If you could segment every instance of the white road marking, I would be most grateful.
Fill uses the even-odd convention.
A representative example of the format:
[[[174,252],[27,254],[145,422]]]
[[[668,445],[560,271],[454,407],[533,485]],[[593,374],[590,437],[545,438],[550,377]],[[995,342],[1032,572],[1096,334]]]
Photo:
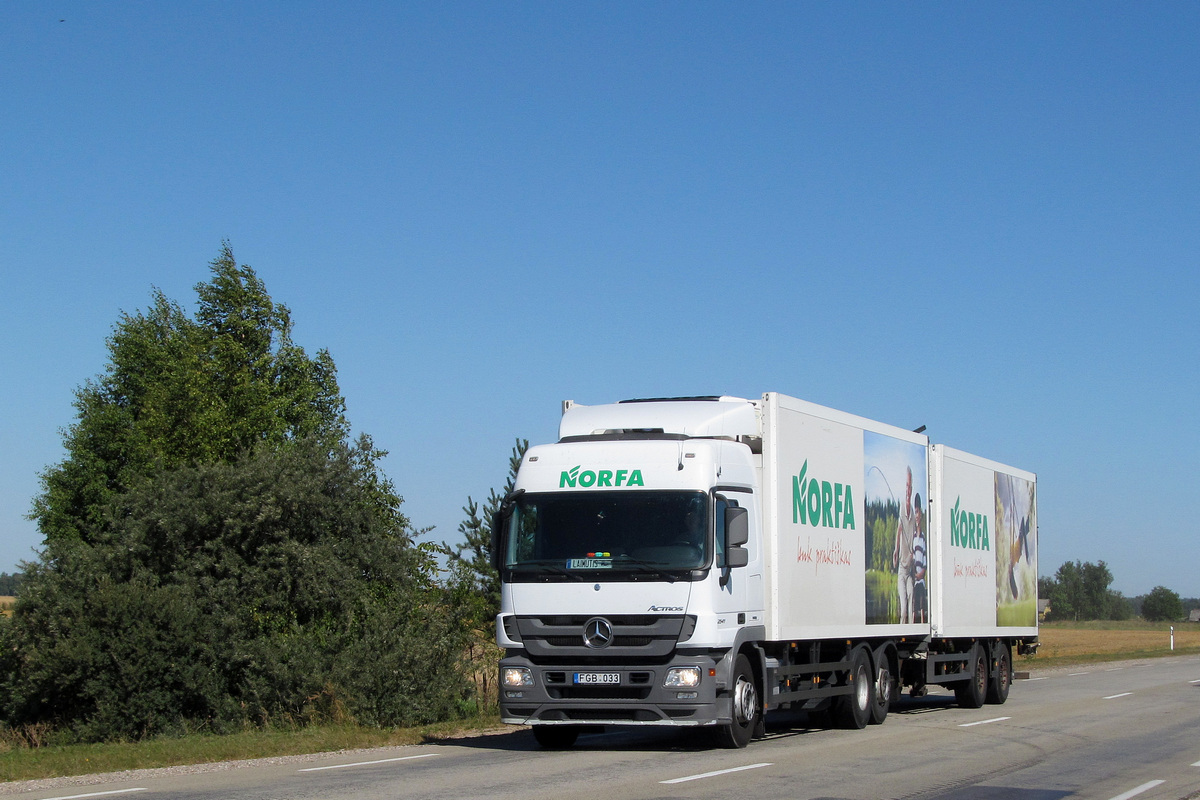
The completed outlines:
[[[660,781],[661,784],[676,784],[696,780],[704,779],[747,770],[772,766],[772,763],[761,763],[738,767],[668,780]]]
[[[1153,780],[1124,793],[1111,798],[1110,800],[1126,800],[1165,783],[1165,780]]]
[[[1188,682],[1191,684],[1200,684],[1200,680],[1192,680]]]
[[[1011,719],[1011,717],[1006,716],[980,721],[960,724],[959,727],[968,727],[993,723]]]
[[[440,754],[435,753],[429,753],[417,755],[352,763],[325,766],[301,769],[299,772],[308,772],[328,770],[348,768],[409,760],[434,757]]]
[[[1110,672],[1119,671],[1123,670],[1123,668],[1109,668],[1111,669],[1106,669],[1106,672]]]
[[[1033,682],[1047,680],[1047,678],[1045,677],[1039,677],[1035,678],[1031,678],[1026,680],[1026,682]]]
[[[1087,675],[1091,673],[1089,672],[1079,672],[1075,673],[1071,673],[1067,676],[1069,677]]]
[[[88,798],[138,792],[148,791],[148,788],[130,788],[130,789],[106,791],[51,798],[45,800],[76,800],[80,798]]]
[[[1134,693],[1130,692],[1122,693],[1104,697],[1103,699],[1108,700],[1115,699],[1127,696],[1130,696]]]

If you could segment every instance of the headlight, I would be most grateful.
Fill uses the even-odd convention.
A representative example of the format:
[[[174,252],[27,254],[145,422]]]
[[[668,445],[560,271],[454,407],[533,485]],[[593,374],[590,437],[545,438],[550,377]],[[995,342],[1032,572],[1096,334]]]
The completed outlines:
[[[515,667],[509,667],[501,669],[501,682],[504,687],[519,687],[532,686],[534,683],[532,672],[527,668]]]
[[[697,687],[700,682],[701,673],[699,667],[676,667],[668,670],[664,683],[664,688],[690,688]]]

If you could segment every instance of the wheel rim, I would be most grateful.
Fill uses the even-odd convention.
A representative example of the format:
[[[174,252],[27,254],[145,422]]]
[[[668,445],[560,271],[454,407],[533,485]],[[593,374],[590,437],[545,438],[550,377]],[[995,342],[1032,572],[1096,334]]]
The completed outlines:
[[[986,663],[982,655],[976,660],[976,670],[975,681],[977,688],[980,692],[986,691],[988,676]]]
[[[892,688],[890,674],[889,670],[885,667],[881,667],[879,671],[878,680],[876,691],[877,702],[882,706],[887,706],[891,701],[891,690]]]
[[[743,676],[739,676],[734,695],[734,710],[737,721],[741,725],[747,725],[753,721],[757,713],[757,694],[753,682]]]
[[[860,666],[856,678],[856,683],[855,696],[857,705],[859,709],[864,709],[868,708],[870,693],[870,680],[868,672],[864,666]]]

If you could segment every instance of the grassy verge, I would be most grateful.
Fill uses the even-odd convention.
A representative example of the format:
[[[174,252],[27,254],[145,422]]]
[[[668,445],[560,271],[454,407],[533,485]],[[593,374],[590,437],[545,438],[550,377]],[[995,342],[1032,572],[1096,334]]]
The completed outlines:
[[[379,747],[410,745],[452,737],[466,732],[496,727],[499,723],[498,715],[410,729],[380,730],[347,725],[306,728],[292,731],[252,731],[222,736],[197,735],[172,739],[157,739],[140,742],[61,746],[33,748],[0,745],[0,781],[13,781],[151,768]]]
[[[349,726],[327,726],[288,731],[252,731],[226,736],[194,736],[141,742],[30,748],[0,743],[0,782],[128,770],[378,747],[411,745],[497,727],[499,717],[493,716],[412,729],[381,730]],[[1133,621],[1123,622],[1051,623],[1041,625],[1039,654],[1032,658],[1017,657],[1015,669],[1024,670],[1101,662],[1200,653],[1200,625],[1175,624],[1175,650],[1171,652],[1169,625]]]

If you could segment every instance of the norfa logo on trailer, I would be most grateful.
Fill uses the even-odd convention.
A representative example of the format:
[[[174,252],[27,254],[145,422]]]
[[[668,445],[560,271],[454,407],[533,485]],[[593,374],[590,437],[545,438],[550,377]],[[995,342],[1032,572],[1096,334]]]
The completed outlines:
[[[808,463],[806,459],[799,474],[793,477],[793,522],[818,527],[849,529],[856,529],[852,491],[852,485],[820,480],[807,477]]]
[[[569,470],[561,472],[560,481],[560,488],[572,488],[581,487],[586,488],[599,487],[644,486],[644,480],[640,469],[594,470],[583,470],[580,464]]]
[[[950,513],[951,517],[951,545],[978,550],[990,550],[990,542],[988,528],[988,519],[986,515],[964,511],[960,511],[961,497],[960,495]]]

